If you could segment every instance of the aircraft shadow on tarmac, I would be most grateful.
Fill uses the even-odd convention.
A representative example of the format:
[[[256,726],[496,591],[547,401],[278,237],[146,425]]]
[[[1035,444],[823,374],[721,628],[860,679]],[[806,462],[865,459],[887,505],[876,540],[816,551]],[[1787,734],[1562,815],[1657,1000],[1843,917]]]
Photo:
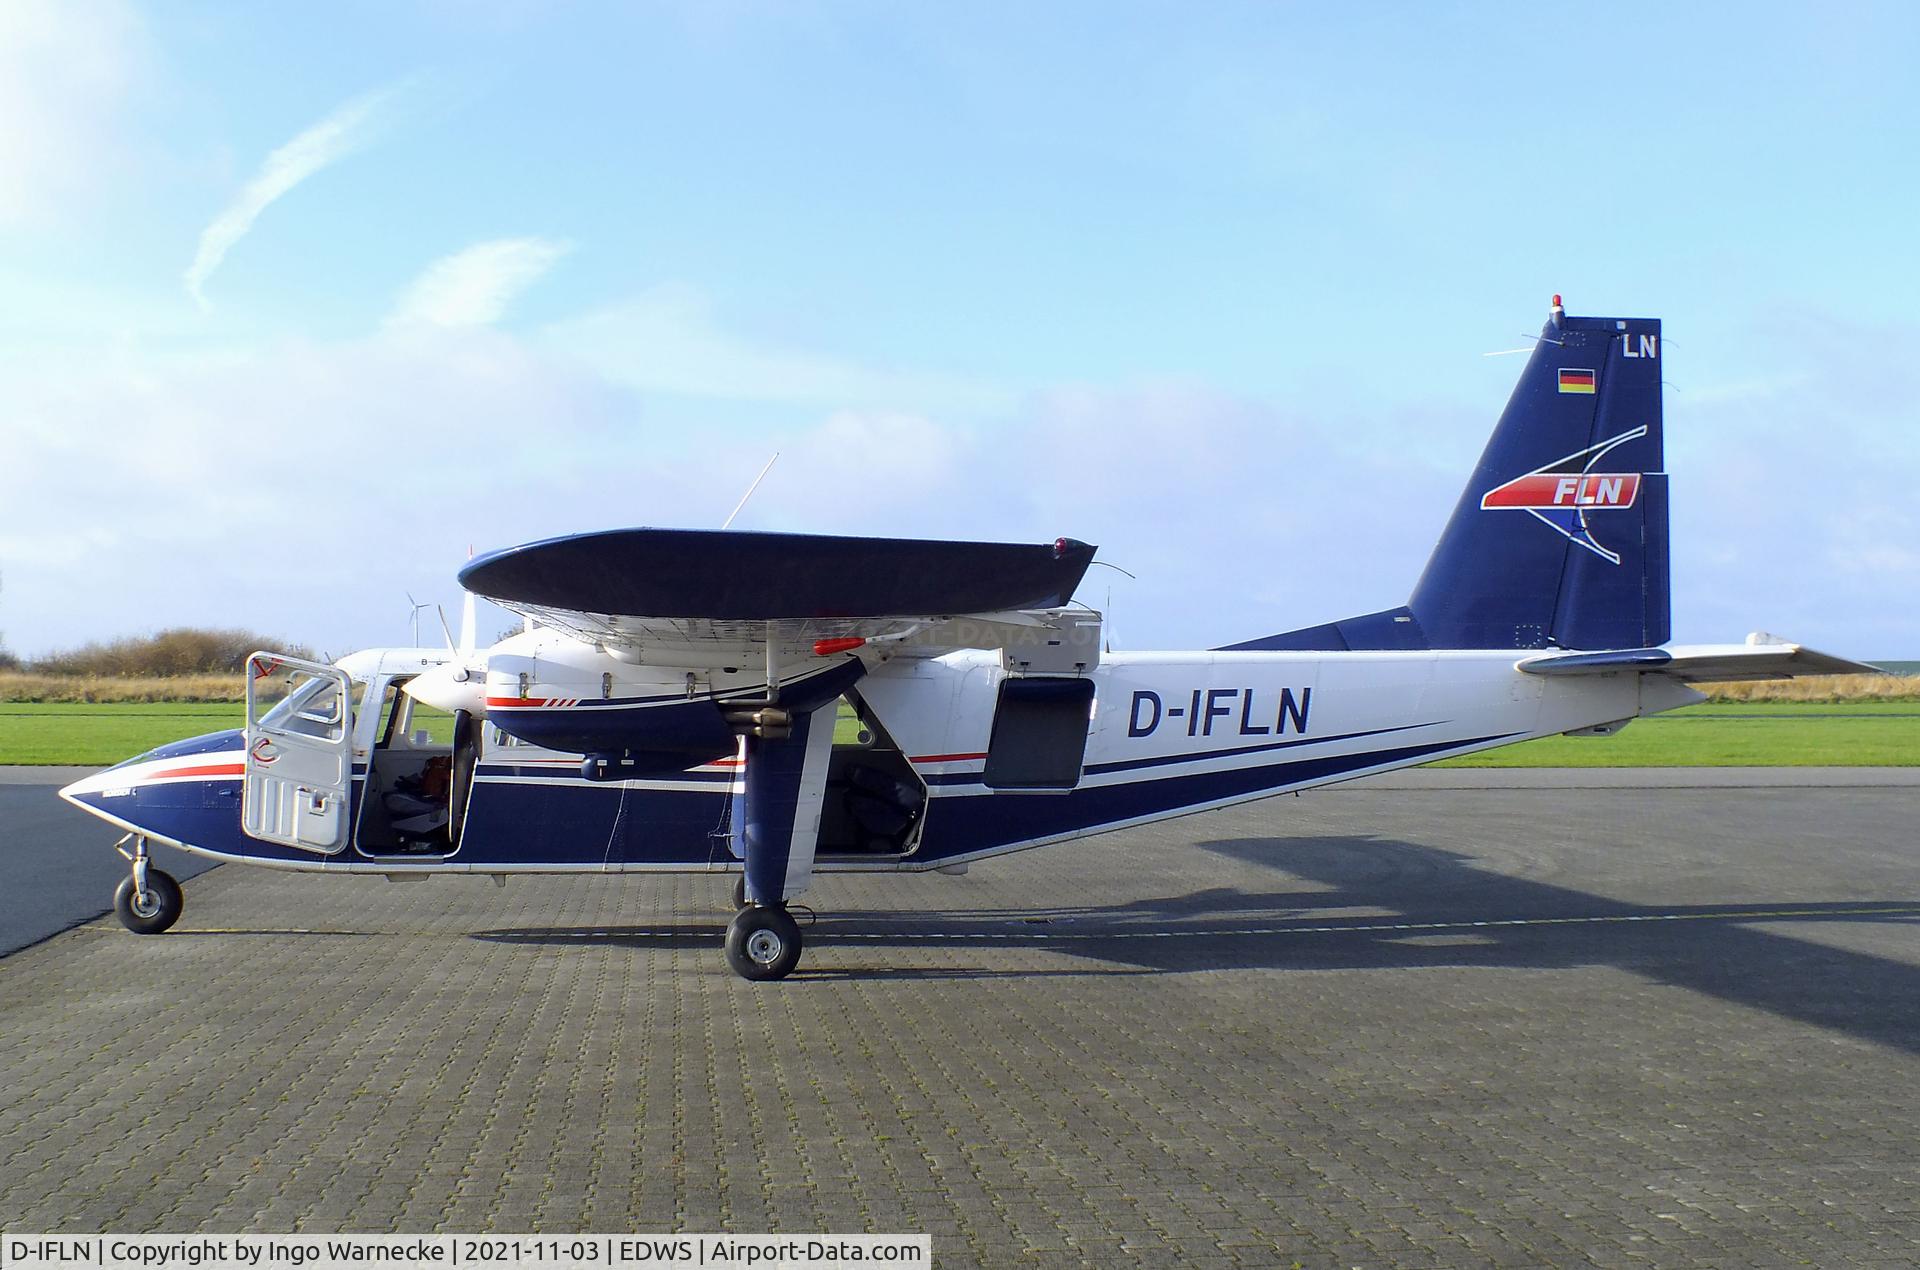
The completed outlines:
[[[1873,1042],[1920,1053],[1920,965],[1801,940],[1756,926],[1764,922],[1913,923],[1920,920],[1920,899],[1647,906],[1477,868],[1469,856],[1390,838],[1354,837],[1217,839],[1201,848],[1283,873],[1302,885],[1268,891],[1218,887],[1118,904],[1025,909],[832,910],[806,929],[811,946],[872,947],[873,967],[803,969],[791,980],[981,978],[1245,969],[1310,971],[1426,968],[1551,969],[1603,965]],[[711,946],[718,938],[710,917],[645,926],[501,929],[475,933],[487,941],[544,945],[601,943],[651,948]],[[897,966],[885,964],[889,947],[1044,948],[1102,963],[1077,969]]]

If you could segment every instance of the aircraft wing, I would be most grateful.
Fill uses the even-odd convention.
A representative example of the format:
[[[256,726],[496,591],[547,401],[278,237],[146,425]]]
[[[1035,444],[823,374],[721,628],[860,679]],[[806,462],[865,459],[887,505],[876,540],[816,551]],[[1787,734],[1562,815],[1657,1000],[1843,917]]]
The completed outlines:
[[[1528,658],[1517,663],[1517,668],[1528,673],[1543,675],[1595,674],[1628,671],[1662,674],[1688,683],[1780,679],[1823,675],[1884,673],[1877,667],[1757,634],[1743,644],[1693,645],[1577,653],[1553,653]]]
[[[474,559],[458,575],[464,588],[533,620],[592,642],[638,652],[720,652],[839,639],[894,640],[951,647],[994,647],[1021,629],[1048,625],[1067,604],[1091,562],[1096,548],[1069,538],[1042,545],[846,537],[818,535],[636,528],[568,536],[515,547]]]

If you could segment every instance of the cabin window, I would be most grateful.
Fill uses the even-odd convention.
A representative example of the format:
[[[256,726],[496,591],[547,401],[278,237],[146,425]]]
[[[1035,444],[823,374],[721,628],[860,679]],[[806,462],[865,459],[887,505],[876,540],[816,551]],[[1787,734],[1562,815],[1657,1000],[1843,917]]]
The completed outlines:
[[[1068,790],[1080,781],[1095,692],[1093,680],[1084,678],[1011,677],[1002,681],[983,776],[988,788],[1015,790]]]
[[[451,749],[454,741],[455,718],[452,713],[416,700],[412,700],[407,725],[406,742],[417,748]]]
[[[422,749],[436,748],[450,749],[453,743],[454,715],[419,701],[403,692],[386,704],[379,745],[386,747]]]

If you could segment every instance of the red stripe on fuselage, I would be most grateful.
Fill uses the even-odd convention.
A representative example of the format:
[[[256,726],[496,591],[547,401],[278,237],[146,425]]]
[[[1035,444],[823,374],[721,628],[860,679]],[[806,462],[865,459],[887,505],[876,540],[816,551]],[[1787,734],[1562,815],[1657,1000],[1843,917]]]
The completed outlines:
[[[202,778],[244,775],[244,763],[234,762],[183,767],[151,773],[141,779],[144,781],[183,778]]]

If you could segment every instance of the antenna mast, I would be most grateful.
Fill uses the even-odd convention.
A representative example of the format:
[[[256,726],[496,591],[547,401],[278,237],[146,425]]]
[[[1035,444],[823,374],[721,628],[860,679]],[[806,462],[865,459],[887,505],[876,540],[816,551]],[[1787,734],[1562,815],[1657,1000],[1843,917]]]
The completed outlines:
[[[720,528],[724,530],[728,529],[774,465],[780,455],[776,450],[748,488]]]

